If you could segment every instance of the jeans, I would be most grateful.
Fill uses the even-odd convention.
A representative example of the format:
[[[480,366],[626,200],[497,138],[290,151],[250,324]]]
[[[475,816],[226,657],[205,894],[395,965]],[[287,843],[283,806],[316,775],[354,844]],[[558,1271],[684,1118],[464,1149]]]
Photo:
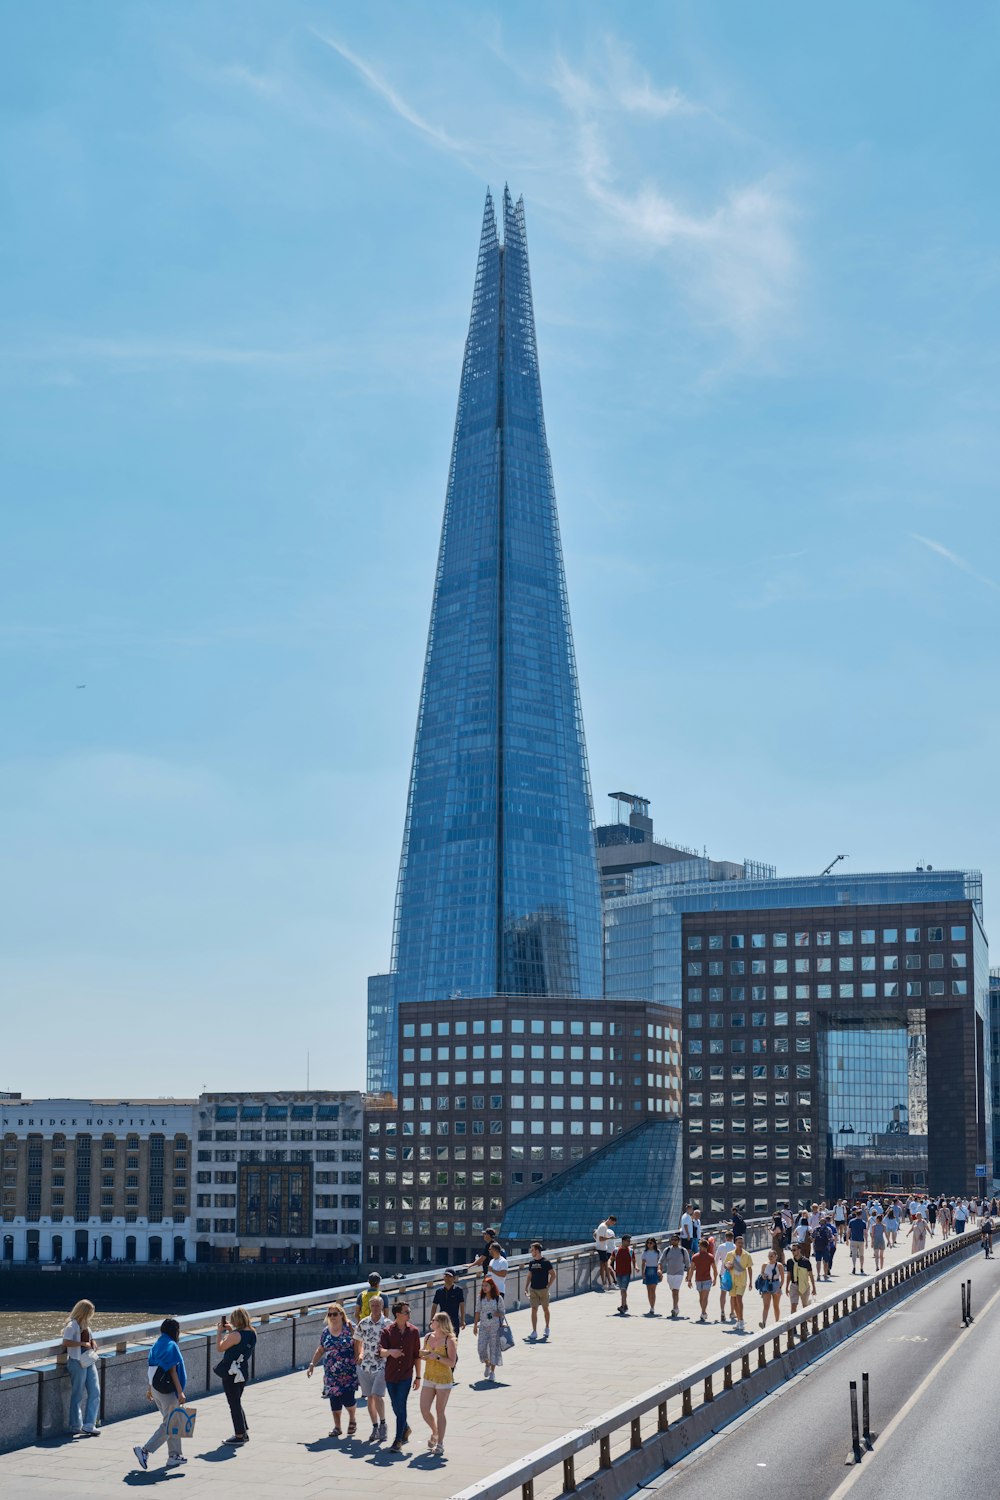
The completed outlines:
[[[67,1365],[71,1379],[71,1390],[69,1408],[69,1426],[72,1431],[79,1431],[82,1427],[89,1431],[94,1431],[100,1404],[100,1397],[98,1373],[96,1366],[85,1366],[77,1359],[69,1359]],[[86,1391],[86,1407],[81,1424],[81,1405]]]
[[[407,1426],[407,1400],[412,1384],[412,1376],[403,1380],[395,1381],[387,1381],[386,1388],[396,1423],[395,1441],[402,1443]]]

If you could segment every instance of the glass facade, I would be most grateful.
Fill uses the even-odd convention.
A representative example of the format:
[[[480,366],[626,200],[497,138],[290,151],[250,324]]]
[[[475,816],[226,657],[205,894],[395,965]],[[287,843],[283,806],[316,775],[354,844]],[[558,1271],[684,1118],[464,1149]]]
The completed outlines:
[[[828,1146],[832,1157],[844,1161],[849,1189],[852,1162],[863,1163],[869,1172],[874,1162],[904,1165],[908,1171],[927,1170],[928,1124],[926,1015],[917,1008],[907,1014],[849,1019],[831,1018],[823,1036],[821,1090],[825,1093]]]
[[[678,1224],[683,1204],[680,1126],[674,1121],[643,1123],[507,1208],[499,1230],[501,1241],[507,1247],[527,1245],[535,1238],[550,1246],[584,1243],[592,1237],[593,1228],[611,1212],[617,1215],[618,1229],[636,1236]]]
[[[588,770],[552,477],[542,406],[523,207],[503,193],[504,244],[499,241],[492,197],[487,196],[469,331],[463,366],[415,744],[396,902],[392,1002],[441,1000],[453,994],[600,997],[602,990],[601,912]],[[379,1087],[395,1087],[385,1052]]]
[[[637,870],[630,878],[630,893],[604,903],[605,991],[609,998],[645,998],[672,1005],[680,1005],[684,969],[682,949],[682,919],[685,914],[714,911],[755,910],[765,911],[786,908],[850,907],[893,903],[971,900],[982,921],[982,879],[979,872],[951,871],[912,871],[781,878],[751,878],[747,864],[747,879],[677,881],[668,869],[659,867]]]

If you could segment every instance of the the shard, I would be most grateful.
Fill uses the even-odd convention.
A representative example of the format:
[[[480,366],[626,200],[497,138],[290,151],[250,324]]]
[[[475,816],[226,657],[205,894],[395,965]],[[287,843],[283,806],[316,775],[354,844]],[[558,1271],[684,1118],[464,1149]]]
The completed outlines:
[[[601,913],[588,771],[550,458],[545,434],[523,207],[504,189],[502,245],[491,195],[487,195],[460,389],[414,751],[396,903],[392,973],[377,980],[369,1020],[369,1087],[395,1088],[395,1009],[401,1001],[499,995],[598,997],[602,994]]]

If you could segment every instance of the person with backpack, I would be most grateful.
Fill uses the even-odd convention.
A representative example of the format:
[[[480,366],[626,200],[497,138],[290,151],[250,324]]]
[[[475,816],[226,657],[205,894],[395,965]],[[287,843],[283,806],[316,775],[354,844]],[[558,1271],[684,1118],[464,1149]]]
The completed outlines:
[[[237,1307],[229,1319],[223,1318],[218,1325],[216,1349],[224,1356],[214,1371],[220,1376],[233,1420],[233,1434],[224,1441],[232,1445],[245,1445],[249,1440],[248,1428],[242,1406],[242,1398],[246,1383],[250,1380],[252,1358],[257,1339],[249,1314],[245,1308]]]
[[[356,1297],[356,1321],[359,1322],[369,1316],[372,1298],[381,1297],[380,1285],[381,1281],[380,1273],[372,1272],[368,1278],[368,1286]]]
[[[133,1451],[142,1470],[147,1470],[149,1454],[157,1450],[166,1440],[168,1449],[166,1469],[173,1469],[187,1462],[181,1451],[180,1435],[168,1434],[168,1420],[175,1410],[185,1404],[186,1371],[183,1357],[179,1348],[180,1327],[176,1318],[168,1317],[161,1323],[160,1334],[150,1350],[147,1365],[148,1378],[147,1399],[157,1407],[161,1415],[161,1421],[153,1435],[143,1446],[134,1446]]]
[[[820,1278],[828,1282],[832,1275],[832,1264],[837,1243],[837,1236],[833,1225],[825,1216],[816,1228],[813,1238],[813,1246],[817,1267],[823,1273]]]

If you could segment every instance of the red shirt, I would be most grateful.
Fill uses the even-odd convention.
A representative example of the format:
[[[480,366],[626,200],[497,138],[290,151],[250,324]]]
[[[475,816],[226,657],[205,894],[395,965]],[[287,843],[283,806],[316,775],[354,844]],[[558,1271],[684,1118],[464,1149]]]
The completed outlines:
[[[692,1263],[695,1281],[707,1282],[712,1280],[712,1272],[714,1264],[714,1255],[703,1247],[693,1256]]]
[[[630,1246],[620,1246],[613,1256],[613,1263],[616,1275],[621,1276],[629,1275],[632,1270],[632,1254]]]
[[[415,1369],[416,1357],[420,1350],[420,1336],[416,1327],[409,1322],[401,1330],[396,1320],[392,1319],[391,1324],[381,1333],[380,1346],[386,1349],[399,1349],[403,1351],[401,1355],[389,1357],[384,1361],[387,1382],[397,1382],[412,1377]]]

